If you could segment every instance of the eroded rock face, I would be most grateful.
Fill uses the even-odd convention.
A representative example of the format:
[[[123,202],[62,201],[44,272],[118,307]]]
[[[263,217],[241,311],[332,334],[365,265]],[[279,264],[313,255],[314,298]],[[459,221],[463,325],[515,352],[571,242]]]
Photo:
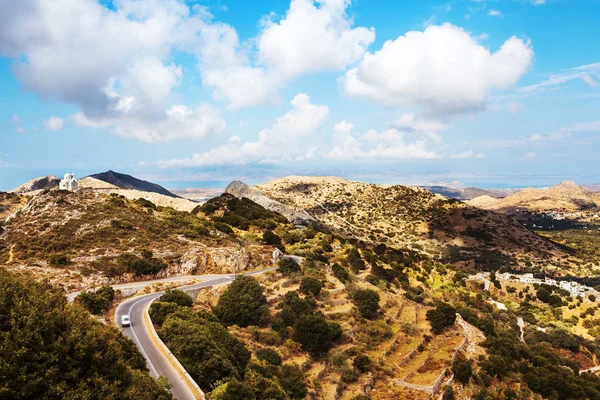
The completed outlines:
[[[216,273],[237,273],[271,266],[273,262],[273,248],[266,246],[254,245],[237,248],[225,247],[221,248],[207,247],[197,247],[187,252],[182,256],[180,265],[176,266],[170,266],[168,270],[168,274],[187,275],[194,275]]]
[[[230,194],[239,198],[247,198],[267,209],[278,213],[282,215],[295,225],[300,226],[306,226],[313,225],[317,223],[316,219],[304,211],[300,210],[296,210],[277,201],[272,199],[255,187],[240,181],[234,181],[226,188],[225,192]]]

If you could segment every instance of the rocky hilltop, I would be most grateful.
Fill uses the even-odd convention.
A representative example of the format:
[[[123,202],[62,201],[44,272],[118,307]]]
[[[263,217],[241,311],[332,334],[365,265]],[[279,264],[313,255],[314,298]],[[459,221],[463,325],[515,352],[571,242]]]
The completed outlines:
[[[234,196],[240,199],[247,198],[269,210],[277,212],[284,216],[295,225],[304,226],[310,225],[315,223],[316,219],[303,210],[296,209],[288,205],[285,205],[278,201],[266,195],[259,189],[239,181],[234,181],[226,188],[225,192]]]
[[[463,203],[437,195],[423,189],[404,186],[383,186],[350,181],[335,177],[301,177],[293,176],[275,180],[256,187],[265,195],[294,210],[302,210],[316,219],[347,235],[371,242],[383,242],[394,246],[411,248],[423,251],[451,262],[461,262],[480,265],[506,265],[522,258],[541,259],[547,260],[565,254],[564,250],[552,242],[528,230],[510,217],[469,206]]]
[[[47,176],[39,177],[35,178],[12,190],[11,193],[20,194],[30,194],[39,192],[44,190],[57,189],[61,180],[61,179],[53,175],[49,175]]]
[[[576,211],[592,209],[600,207],[600,197],[571,181],[566,181],[550,188],[541,189],[531,188],[525,189],[503,199],[495,199],[489,196],[484,196],[478,197],[470,201],[469,204],[483,209],[504,212],[510,212],[519,209],[525,209],[529,211]]]

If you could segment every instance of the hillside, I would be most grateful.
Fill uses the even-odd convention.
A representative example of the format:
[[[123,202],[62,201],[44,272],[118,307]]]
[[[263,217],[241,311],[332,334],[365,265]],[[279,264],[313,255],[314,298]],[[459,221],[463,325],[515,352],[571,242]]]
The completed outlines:
[[[39,177],[35,178],[12,190],[11,189],[11,193],[20,194],[24,194],[34,192],[39,192],[44,190],[53,189],[57,189],[61,180],[61,179],[53,175],[49,175],[47,176]]]
[[[502,199],[494,199],[488,196],[484,196],[473,199],[468,203],[476,207],[503,212],[510,212],[519,209],[525,209],[531,211],[541,210],[548,211],[576,211],[594,209],[600,207],[600,198],[581,186],[578,186],[575,182],[567,181],[559,184],[550,188],[543,189],[529,188],[518,192]]]
[[[258,235],[247,234],[244,240],[237,239],[231,226],[203,216],[198,217],[191,213],[158,206],[144,199],[129,200],[123,196],[84,191],[74,192],[49,191],[31,198],[26,204],[20,203],[20,210],[3,226],[4,232],[0,231],[0,265],[7,269],[29,274],[37,279],[48,279],[53,284],[71,291],[93,287],[106,282],[116,283],[131,280],[137,275],[162,276],[173,274],[226,273],[235,270],[242,271],[271,266],[274,247],[260,243],[260,229],[250,223],[238,231],[242,233],[249,229],[257,229]],[[147,256],[145,250],[151,250]]]
[[[0,269],[0,399],[112,399],[167,400],[172,398],[162,383],[150,377],[144,358],[132,341],[124,337],[116,328],[96,321],[80,306],[68,303],[63,295],[49,292],[47,285],[24,277],[20,277]]]
[[[294,210],[306,212],[324,223],[345,234],[371,242],[380,241],[392,245],[416,249],[452,262],[463,261],[472,266],[476,264],[485,267],[507,265],[526,257],[533,259],[548,260],[565,254],[564,249],[528,230],[509,217],[468,206],[460,202],[435,195],[423,189],[400,186],[385,187],[331,177],[287,177],[257,186],[264,194]]]
[[[110,184],[123,189],[132,189],[145,192],[152,192],[171,197],[179,197],[159,185],[136,178],[132,176],[116,172],[109,170],[109,171],[101,173],[90,175],[90,177]]]
[[[519,190],[515,189],[484,189],[475,187],[457,188],[442,186],[420,186],[420,188],[427,190],[433,193],[442,195],[446,197],[461,200],[470,200],[482,196],[488,196],[494,198],[503,198],[513,194]]]

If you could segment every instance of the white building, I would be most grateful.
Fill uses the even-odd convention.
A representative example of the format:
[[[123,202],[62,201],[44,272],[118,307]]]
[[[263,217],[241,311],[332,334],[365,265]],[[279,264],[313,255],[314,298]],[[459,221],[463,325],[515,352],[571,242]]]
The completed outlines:
[[[60,191],[61,190],[75,191],[78,190],[79,186],[78,182],[74,174],[70,174],[68,173],[66,174],[65,174],[63,179],[59,184]]]
[[[528,273],[521,275],[519,279],[521,283],[534,283],[536,280],[533,275],[532,273]]]

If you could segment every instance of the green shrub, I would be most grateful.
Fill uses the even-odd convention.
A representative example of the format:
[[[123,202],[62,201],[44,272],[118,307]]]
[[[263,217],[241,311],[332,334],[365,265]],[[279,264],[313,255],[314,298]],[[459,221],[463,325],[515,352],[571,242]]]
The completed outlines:
[[[457,356],[454,360],[452,364],[452,372],[454,376],[457,381],[463,384],[467,384],[472,376],[472,367],[470,361],[462,357]]]
[[[268,245],[271,245],[278,248],[282,249],[283,247],[281,238],[272,231],[268,230],[263,233],[263,242]]]
[[[76,297],[75,301],[83,305],[90,313],[94,314],[99,315],[107,311],[110,306],[114,300],[115,292],[111,286],[103,286],[95,292],[89,292],[85,291],[81,293]]]
[[[355,368],[362,373],[363,373],[369,370],[372,364],[371,360],[368,356],[363,354],[359,354],[354,358],[353,363],[354,368]]]
[[[278,352],[271,348],[262,348],[256,351],[256,355],[259,360],[264,360],[269,364],[277,366],[281,365],[282,361],[282,357]]]
[[[163,302],[167,302],[174,303],[180,306],[188,307],[192,307],[193,303],[192,297],[185,292],[181,290],[169,289],[160,297],[158,301]]]
[[[301,344],[303,350],[308,352],[314,357],[319,357],[327,353],[332,346],[334,341],[338,339],[341,335],[341,329],[338,323],[333,322],[329,322],[320,314],[314,314],[312,315],[301,315],[294,325],[293,340]]]
[[[299,289],[301,293],[305,294],[309,294],[317,297],[320,293],[322,289],[322,285],[320,280],[316,278],[310,277],[303,277],[301,281]]]
[[[254,277],[246,276],[238,276],[227,288],[220,298],[217,305],[214,310],[215,315],[224,323],[228,325],[236,324],[242,327],[253,325],[257,325],[269,312],[267,300],[263,292],[263,288]]]
[[[369,319],[376,319],[378,315],[379,309],[379,305],[380,297],[378,293],[370,289],[364,290],[357,290],[352,293],[352,297],[362,317]]]
[[[286,364],[281,367],[278,376],[278,382],[285,391],[291,400],[301,400],[306,398],[308,392],[307,387],[302,370],[296,365]]]
[[[152,303],[149,310],[149,314],[153,324],[160,326],[163,324],[167,317],[167,316],[176,311],[181,307],[176,304],[168,302],[162,302],[158,301]]]
[[[435,309],[427,310],[426,317],[430,324],[434,334],[440,334],[448,327],[454,325],[456,318],[456,310],[450,305],[446,303],[438,303]]]
[[[349,282],[350,278],[349,272],[345,269],[345,268],[340,265],[336,263],[332,265],[332,271],[334,276],[343,283]]]
[[[233,234],[234,232],[232,228],[227,224],[222,222],[216,221],[214,223],[215,230],[216,229],[221,232],[227,234]]]
[[[285,257],[280,260],[278,264],[279,270],[281,272],[285,275],[288,276],[295,273],[300,273],[301,271],[300,265],[293,259],[291,258]]]

